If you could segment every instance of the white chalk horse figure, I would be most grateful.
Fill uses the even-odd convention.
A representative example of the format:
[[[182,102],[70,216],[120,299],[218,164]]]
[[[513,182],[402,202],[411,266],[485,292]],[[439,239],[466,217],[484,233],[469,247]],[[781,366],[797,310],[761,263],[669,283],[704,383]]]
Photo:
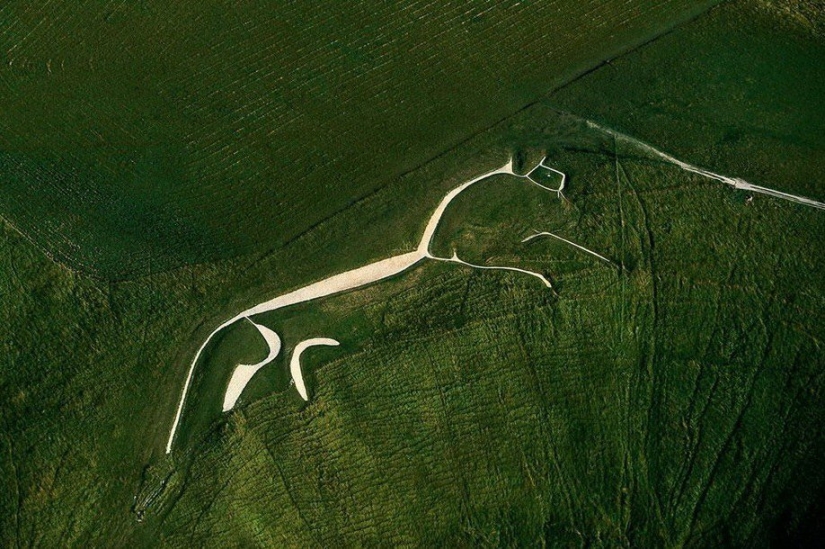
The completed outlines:
[[[454,251],[452,257],[437,257],[430,252],[431,243],[439,223],[449,204],[461,193],[474,184],[496,175],[504,174],[520,178],[547,191],[555,192],[561,200],[566,179],[565,174],[545,164],[546,157],[523,176],[514,172],[512,157],[502,166],[465,182],[452,190],[443,198],[430,218],[416,250],[381,260],[356,269],[337,274],[266,301],[239,313],[216,328],[200,346],[191,363],[168,440],[166,454],[170,453],[194,370],[200,355],[216,333],[234,323],[245,319],[254,325],[268,346],[269,351],[265,359],[254,364],[242,364],[237,366],[233,372],[224,396],[223,412],[231,411],[247,385],[258,371],[276,358],[281,350],[281,339],[274,331],[251,320],[251,316],[354,289],[397,275],[426,259],[455,263],[472,268],[513,271],[537,278],[548,288],[552,288],[550,281],[540,273],[512,267],[474,265],[461,260]],[[309,400],[300,365],[300,357],[303,351],[312,346],[335,346],[339,343],[333,339],[319,337],[300,342],[295,348],[290,363],[290,371],[296,388],[303,399]],[[553,173],[560,177],[559,188],[553,189],[538,182],[536,174]],[[541,233],[533,237],[551,234]]]

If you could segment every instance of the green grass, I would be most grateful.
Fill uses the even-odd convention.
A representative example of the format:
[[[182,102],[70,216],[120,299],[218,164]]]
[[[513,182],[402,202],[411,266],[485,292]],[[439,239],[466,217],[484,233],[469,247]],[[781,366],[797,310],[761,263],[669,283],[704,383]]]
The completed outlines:
[[[820,180],[825,169],[825,133],[818,99],[825,95],[825,70],[821,61],[825,55],[824,32],[816,33],[795,18],[776,16],[783,2],[730,3],[713,9],[701,20],[702,32],[674,32],[659,39],[653,47],[647,47],[619,59],[583,80],[551,94],[554,106],[589,117],[648,142],[663,145],[669,153],[699,165],[713,166],[715,170],[789,192],[823,198]],[[817,3],[803,3],[812,11]],[[820,12],[815,19],[820,25],[823,18]]]
[[[366,123],[351,155],[278,189],[343,211],[325,219],[310,217],[290,195],[265,196],[254,154],[233,168],[229,156],[211,161],[224,178],[202,210],[186,179],[167,184],[150,173],[175,177],[164,161],[147,159],[134,195],[83,176],[108,170],[89,158],[112,158],[109,144],[93,154],[60,133],[78,127],[51,115],[67,105],[37,103],[44,92],[32,61],[28,84],[3,80],[18,104],[33,104],[31,132],[22,134],[22,113],[0,120],[6,167],[1,211],[29,235],[22,211],[51,213],[50,235],[33,234],[34,244],[5,225],[0,240],[0,365],[0,541],[11,546],[629,546],[781,546],[815,540],[825,487],[822,420],[825,302],[822,212],[760,196],[747,204],[745,194],[680,170],[585,126],[590,118],[652,143],[685,160],[760,184],[822,198],[817,69],[821,22],[805,24],[779,4],[741,1],[724,4],[672,33],[610,63],[450,150],[445,148],[493,119],[464,124],[457,113],[446,139],[434,105],[411,131],[415,102],[372,114],[387,130]],[[457,201],[437,233],[435,251],[475,262],[535,269],[552,277],[555,293],[527,276],[428,262],[380,285],[256,317],[282,335],[285,347],[276,364],[261,371],[232,414],[220,415],[222,389],[235,363],[254,361],[265,349],[249,325],[241,323],[217,337],[199,366],[172,458],[162,455],[188,363],[213,326],[251,304],[337,272],[416,247],[427,215],[445,192],[463,180],[500,164],[511,151],[522,168],[537,162],[547,152],[550,164],[569,175],[568,203],[514,178],[498,177],[475,187]],[[331,108],[322,90],[377,50],[341,40],[324,42],[311,94],[298,87],[283,97],[320,117]],[[130,116],[158,157],[175,158],[175,148],[160,146],[139,112],[158,113],[155,97],[97,74],[100,95],[115,102],[77,108],[95,120]],[[134,78],[171,93],[165,119],[203,118],[222,128],[218,93],[198,116],[177,111],[193,91],[175,82],[187,57],[156,54],[171,64],[140,67]],[[132,203],[147,199],[201,220],[176,226],[193,239],[124,219],[114,228],[95,215],[95,204]],[[490,89],[462,90],[459,103],[500,118],[558,81],[515,75],[498,83],[514,95],[474,103]],[[311,400],[305,404],[288,384],[287,359],[298,340],[316,336],[339,338],[342,347],[311,349],[303,359]],[[170,39],[185,46],[196,32],[241,33],[244,25],[216,24],[225,13],[207,8]],[[133,37],[147,31],[134,18],[165,19],[148,4],[113,12],[108,20]],[[213,215],[220,210],[233,212],[251,196],[263,210],[279,202],[283,217],[238,221]],[[550,230],[612,259],[619,270],[552,239],[519,242],[534,230]],[[207,97],[224,78],[248,79],[257,65],[227,64],[227,74],[204,77],[199,97]],[[92,226],[85,242],[109,249],[68,254],[55,241],[79,242],[79,223]],[[350,185],[346,165],[370,149],[376,160]],[[66,261],[120,281],[89,277],[49,260],[39,247]],[[336,14],[321,13],[303,24],[335,34]],[[410,168],[428,155],[436,158],[405,174],[383,170],[395,160]],[[101,66],[137,53],[103,48]],[[135,245],[122,269],[106,262],[124,252],[133,237]],[[333,143],[332,126],[320,126],[314,144]],[[303,171],[320,149],[289,158]],[[187,132],[173,125],[160,134],[172,142]],[[403,135],[422,148],[398,154]],[[196,242],[231,243],[216,253]],[[143,76],[165,72],[164,88]],[[36,41],[16,55],[34,58]],[[77,196],[49,195],[49,185]],[[82,11],[67,11],[65,17],[82,21]],[[307,140],[304,125],[288,130]],[[167,37],[145,45],[160,51]],[[419,86],[409,97],[429,97]],[[91,29],[107,41],[115,34]]]
[[[5,52],[0,77],[4,117],[0,125],[0,174],[5,188],[0,199],[2,214],[60,261],[89,275],[120,280],[160,270],[276,249],[473,134],[498,121],[606,57],[629,48],[702,11],[713,1],[647,0],[601,2],[598,7],[559,1],[536,4],[513,2],[468,6],[462,2],[338,2],[337,6],[256,2],[228,3],[214,0],[196,5],[184,2],[90,3],[56,2],[41,6],[11,1],[0,12],[0,51]]]
[[[224,531],[245,532],[247,543],[321,544],[406,543],[418,545],[533,544],[543,539],[561,546],[586,541],[608,545],[649,545],[743,543],[759,533],[764,521],[784,502],[772,492],[796,476],[799,465],[788,448],[820,441],[822,434],[810,412],[821,392],[822,334],[799,332],[799,321],[812,330],[822,321],[821,297],[816,299],[818,259],[806,268],[804,257],[814,258],[815,243],[804,234],[781,235],[772,228],[797,206],[765,205],[748,209],[728,198],[729,190],[642,162],[624,161],[629,190],[624,214],[635,229],[625,236],[625,253],[637,266],[623,275],[542,242],[521,250],[520,263],[551,265],[560,289],[558,299],[530,279],[501,273],[471,273],[445,265],[428,265],[411,281],[404,278],[369,291],[332,299],[323,306],[325,318],[340,316],[371,327],[359,348],[351,347],[317,371],[312,404],[302,408],[289,391],[276,392],[244,409],[220,436],[202,443],[203,460],[193,467],[187,490],[166,522],[170,531],[187,533],[172,543],[206,543]],[[605,239],[608,256],[621,248],[618,220],[613,193],[570,193],[579,208],[600,214],[600,224],[579,223],[569,236],[583,243]],[[616,185],[613,157],[567,159],[600,188]],[[261,495],[262,485],[293,503],[281,507]],[[487,204],[497,190],[492,184],[478,191],[475,204]],[[780,304],[805,292],[803,310],[789,310]],[[212,512],[196,520],[185,513],[207,501]],[[823,222],[816,211],[795,212],[820,230]],[[736,233],[737,225],[751,228],[749,240],[719,238]],[[324,326],[323,335],[350,334],[346,319],[343,327]],[[315,325],[313,311],[296,311],[306,325]],[[292,335],[290,320],[279,318],[285,337]],[[668,212],[679,207],[681,221],[672,224]],[[662,235],[651,254],[649,234]],[[685,208],[685,198],[706,207]],[[499,225],[499,236],[510,234],[510,227]],[[701,259],[716,246],[714,258]]]

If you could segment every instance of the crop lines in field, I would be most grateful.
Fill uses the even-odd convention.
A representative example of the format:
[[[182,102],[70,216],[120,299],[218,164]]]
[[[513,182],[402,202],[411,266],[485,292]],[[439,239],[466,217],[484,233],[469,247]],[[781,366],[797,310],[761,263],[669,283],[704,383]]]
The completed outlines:
[[[549,57],[560,60],[592,50],[585,36],[544,24],[524,25],[524,19],[539,22],[566,8],[557,2],[530,6],[515,3],[508,7],[481,5],[468,9],[464,3],[415,2],[399,8],[384,5],[365,11],[362,17],[346,19],[325,9],[299,15],[288,9],[274,17],[264,13],[256,20],[229,21],[224,39],[214,42],[193,64],[194,71],[184,83],[188,100],[183,111],[201,122],[185,138],[188,145],[187,164],[199,179],[203,196],[220,189],[227,178],[235,176],[245,180],[263,173],[276,175],[275,166],[296,158],[356,187],[373,184],[364,167],[374,166],[374,139],[401,147],[408,138],[401,128],[424,132],[431,118],[444,119],[438,113],[466,94],[477,95],[480,89],[472,83],[484,82],[485,95],[495,96],[514,84],[501,68],[519,66],[519,80],[540,70]],[[603,3],[591,2],[573,11],[579,26],[596,19],[603,26],[622,28],[645,12],[628,5],[604,7]],[[285,199],[295,211],[304,209],[317,199],[312,191]],[[243,210],[224,203],[227,222],[244,224]],[[525,57],[520,43],[543,43],[539,56]],[[353,147],[341,152],[334,144],[364,140],[365,148]],[[293,136],[314,134],[314,144],[299,143]],[[291,177],[302,180],[310,173],[290,168]],[[228,38],[242,30],[245,37],[239,46]],[[240,139],[225,139],[225,127],[231,128]],[[462,51],[458,66],[447,51]],[[385,119],[399,120],[394,129],[386,126]],[[658,8],[669,4],[651,3],[645,7]],[[302,33],[292,32],[299,22]],[[484,36],[496,36],[496,40],[485,41]],[[286,40],[293,41],[290,48],[283,47]],[[559,31],[570,35],[558,40]],[[408,124],[424,124],[418,130]],[[266,152],[257,147],[265,143]]]
[[[463,3],[414,2],[399,10],[394,7],[377,8],[362,17],[346,20],[328,10],[300,14],[301,34],[272,32],[272,27],[285,19],[287,26],[294,25],[296,14],[288,13],[262,18],[254,24],[240,23],[247,38],[239,47],[228,40],[211,43],[185,85],[192,100],[183,110],[193,117],[208,119],[208,125],[198,128],[186,138],[192,145],[191,164],[205,166],[215,180],[244,158],[238,147],[292,133],[290,129],[311,123],[315,131],[330,139],[345,139],[365,122],[380,123],[375,114],[389,110],[405,116],[435,108],[430,100],[422,104],[407,97],[410,84],[416,87],[440,79],[457,83],[477,70],[498,89],[509,84],[500,67],[520,66],[523,73],[530,73],[535,65],[546,63],[547,54],[559,59],[576,51],[587,50],[585,36],[540,24],[524,27],[525,16],[537,21],[562,8],[558,2],[527,8],[525,4],[504,8],[489,7],[489,3],[468,10]],[[628,5],[615,10],[598,2],[590,2],[579,16],[603,26],[622,27],[645,12]],[[318,119],[292,107],[304,99],[318,107],[328,92],[336,92],[335,110]],[[526,59],[518,43],[541,43],[549,42],[538,58]],[[245,138],[243,143],[223,140],[222,129],[226,123]],[[349,108],[350,103],[369,104],[372,113],[367,121]],[[458,72],[448,69],[454,62],[444,51],[466,51]],[[274,144],[273,156],[278,156],[293,145],[287,140]],[[218,116],[207,116],[215,100],[226,104]],[[492,33],[503,35],[494,45],[484,43],[483,36]],[[230,82],[214,77],[226,72],[232,74]],[[551,40],[561,32],[573,40]],[[291,48],[283,48],[283,40],[297,41]],[[230,26],[224,33],[229,37],[237,30]],[[335,37],[362,36],[339,42]],[[326,36],[328,40],[314,40],[313,35]],[[367,27],[367,33],[354,32]]]
[[[53,165],[40,158],[27,158],[28,178],[39,178],[39,170],[56,171],[27,190],[12,189],[3,200],[4,215],[55,256],[108,278],[131,278],[152,263],[155,270],[280,247],[308,227],[345,210],[350,204],[387,184],[387,178],[416,166],[471,134],[509,115],[578,72],[700,10],[687,0],[504,2],[411,1],[398,4],[346,1],[331,9],[310,9],[294,3],[233,6],[207,0],[201,4],[145,2],[140,8],[130,3],[101,2],[79,8],[72,2],[54,0],[38,5],[12,0],[0,8],[9,24],[0,30],[0,85],[8,88],[2,134],[4,151],[53,151]],[[162,184],[136,167],[136,153],[156,143],[168,154],[146,159],[170,178]],[[85,223],[69,212],[89,207],[82,193],[98,194],[90,213],[108,223]],[[55,231],[44,231],[43,218],[55,219]],[[58,191],[67,194],[59,205],[50,200]],[[122,241],[129,240],[128,258],[122,252]],[[69,178],[68,184],[49,183],[58,177]],[[345,183],[347,192],[328,192]]]

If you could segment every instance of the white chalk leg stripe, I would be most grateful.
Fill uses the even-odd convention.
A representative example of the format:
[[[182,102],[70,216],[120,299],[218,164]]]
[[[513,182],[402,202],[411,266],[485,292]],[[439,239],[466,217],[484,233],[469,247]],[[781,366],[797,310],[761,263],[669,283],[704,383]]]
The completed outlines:
[[[295,386],[303,400],[308,401],[308,395],[303,378],[300,362],[301,354],[310,347],[315,346],[338,346],[340,343],[336,340],[328,338],[313,338],[299,342],[293,352],[290,363],[290,370]]]
[[[249,320],[257,329],[266,342],[269,348],[268,356],[260,362],[250,365],[239,364],[233,372],[224,397],[223,406],[223,411],[226,412],[232,410],[241,394],[252,378],[260,369],[274,360],[280,352],[281,344],[281,339],[274,331],[266,327],[253,322]]]

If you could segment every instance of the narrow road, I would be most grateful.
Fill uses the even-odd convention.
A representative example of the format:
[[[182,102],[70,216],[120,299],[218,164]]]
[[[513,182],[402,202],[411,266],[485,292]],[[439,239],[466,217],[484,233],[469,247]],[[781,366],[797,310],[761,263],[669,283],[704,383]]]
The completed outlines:
[[[825,203],[800,196],[752,184],[742,179],[718,174],[682,161],[638,139],[588,120],[587,125],[592,128],[607,134],[619,140],[633,144],[646,151],[686,171],[700,175],[707,178],[719,181],[738,189],[766,195],[818,209],[825,209]]]

